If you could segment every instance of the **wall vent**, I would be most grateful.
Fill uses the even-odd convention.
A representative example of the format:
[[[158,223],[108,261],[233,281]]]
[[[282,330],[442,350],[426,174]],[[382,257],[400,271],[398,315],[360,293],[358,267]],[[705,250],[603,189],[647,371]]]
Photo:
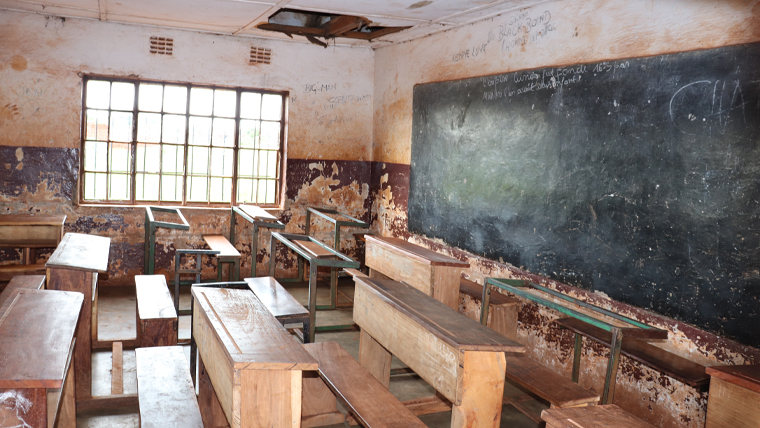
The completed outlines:
[[[173,38],[162,37],[152,36],[150,39],[150,53],[155,54],[168,55],[172,55],[173,49]]]
[[[271,49],[267,48],[258,47],[252,46],[250,52],[249,65],[258,64],[271,64]]]

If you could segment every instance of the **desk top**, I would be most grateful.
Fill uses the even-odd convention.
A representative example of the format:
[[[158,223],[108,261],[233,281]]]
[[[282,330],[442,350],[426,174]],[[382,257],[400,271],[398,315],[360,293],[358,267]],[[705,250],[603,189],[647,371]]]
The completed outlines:
[[[9,298],[10,303],[4,313],[0,315],[0,388],[60,388],[65,375],[67,363],[84,297],[82,293],[46,290],[33,290],[23,289],[15,291]]]
[[[290,334],[275,318],[261,301],[251,291],[234,289],[220,289],[193,287],[192,292],[196,303],[209,321],[227,354],[236,369],[248,370],[318,370],[318,363]]]
[[[709,367],[705,370],[709,375],[745,388],[760,394],[760,365],[736,365],[734,366],[719,366]]]
[[[203,235],[203,238],[210,249],[221,252],[215,256],[219,258],[225,257],[238,258],[242,256],[231,243],[222,235]]]
[[[265,221],[276,222],[278,219],[260,207],[252,205],[239,205],[240,209],[255,220],[260,220]]]
[[[67,233],[62,240],[46,264],[46,267],[91,271],[106,272],[108,268],[108,261],[111,239],[107,237],[74,233]]]
[[[15,290],[24,289],[31,289],[38,290],[43,289],[46,279],[45,275],[15,275],[0,294],[0,313],[1,315],[7,305],[5,303],[7,299]]]
[[[302,248],[309,253],[315,258],[326,258],[335,257],[335,255],[314,242],[305,240],[294,240],[293,242]]]
[[[365,235],[365,239],[368,246],[372,244],[380,245],[404,253],[406,256],[430,265],[439,266],[469,267],[469,263],[458,260],[454,258],[437,253],[433,251],[397,238],[385,237],[370,235]]]
[[[298,315],[307,315],[310,313],[305,308],[272,277],[258,277],[254,278],[246,278],[245,280],[249,287],[260,301],[268,308],[275,317]]]
[[[388,280],[380,280],[358,277],[353,277],[357,285],[362,284],[377,294],[392,306],[417,322],[432,334],[456,349],[475,351],[492,351],[516,353],[524,353],[527,349],[522,345],[503,336],[445,305],[420,291],[400,282]]]
[[[9,214],[5,215],[0,215],[0,226],[36,225],[45,226],[54,226],[63,227],[67,216],[65,215],[55,215],[51,216],[22,214]]]
[[[163,275],[135,275],[135,290],[138,297],[137,302],[137,310],[140,320],[155,319],[177,319],[177,314],[175,309],[173,300]]]

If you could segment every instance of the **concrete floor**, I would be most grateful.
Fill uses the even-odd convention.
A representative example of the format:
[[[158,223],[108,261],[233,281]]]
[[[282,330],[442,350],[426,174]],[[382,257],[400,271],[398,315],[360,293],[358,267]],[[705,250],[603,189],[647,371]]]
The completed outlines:
[[[99,289],[98,335],[101,341],[134,339],[136,334],[135,306],[136,302],[133,287],[113,287]],[[77,423],[78,428],[94,428],[109,427],[130,428],[139,427],[137,409],[124,409],[120,411],[78,412]],[[434,395],[434,389],[416,375],[408,374],[391,377],[390,391],[401,400],[406,400]],[[110,395],[111,379],[111,351],[99,351],[93,353],[93,396]],[[337,341],[357,360],[359,349],[359,330],[347,330],[317,333],[316,341]],[[335,310],[317,311],[317,326],[352,324],[352,309],[348,307]],[[501,427],[536,428],[540,426],[511,406],[505,405],[502,410]],[[135,355],[133,350],[124,350],[123,362],[124,393],[136,393]],[[428,427],[450,427],[450,412],[420,416]],[[290,293],[303,304],[308,300],[308,283],[283,283]],[[353,281],[341,278],[339,304],[350,303],[353,293]],[[179,323],[180,339],[190,337],[190,317],[182,316]],[[322,283],[318,290],[318,305],[329,305],[329,286]],[[548,405],[535,400],[530,400],[521,404],[538,415]],[[190,308],[189,287],[183,287],[180,302],[181,308]],[[504,395],[512,396],[521,395],[520,389],[507,383]],[[394,357],[392,368],[405,367],[403,363]],[[189,360],[189,346],[185,346],[186,355]],[[330,427],[344,427],[341,423]]]

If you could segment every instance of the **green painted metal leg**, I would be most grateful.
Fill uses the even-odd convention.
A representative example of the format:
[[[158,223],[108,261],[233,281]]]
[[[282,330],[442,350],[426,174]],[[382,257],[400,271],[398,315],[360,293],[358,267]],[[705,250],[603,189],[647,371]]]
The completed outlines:
[[[309,335],[311,341],[315,342],[316,313],[317,291],[317,272],[318,268],[317,264],[310,264],[309,287],[309,299],[308,303],[309,317],[310,318],[309,325],[310,332]]]
[[[258,233],[259,229],[257,225],[253,223],[253,228],[251,240],[251,277],[257,277],[256,270],[257,259],[258,245]]]
[[[578,383],[579,379],[579,375],[581,359],[582,349],[582,335],[576,333],[575,335],[574,356],[572,374],[572,382]]]
[[[275,277],[276,257],[275,258],[276,252],[276,250],[277,240],[273,238],[270,242],[270,257],[269,276],[274,277]]]
[[[613,328],[612,332],[612,337],[610,345],[610,354],[602,399],[602,404],[612,404],[615,388],[616,375],[618,369],[620,353],[623,338],[622,331],[618,328]]]

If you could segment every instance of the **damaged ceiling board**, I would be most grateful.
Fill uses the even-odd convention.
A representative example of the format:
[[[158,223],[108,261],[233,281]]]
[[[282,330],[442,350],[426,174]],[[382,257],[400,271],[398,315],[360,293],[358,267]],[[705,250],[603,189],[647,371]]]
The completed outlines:
[[[760,337],[750,326],[760,324],[760,149],[760,43],[644,58],[523,71],[464,80],[417,85],[414,90],[409,207],[409,229],[488,258],[502,261],[574,286],[605,293],[612,299],[650,310],[757,347]]]

